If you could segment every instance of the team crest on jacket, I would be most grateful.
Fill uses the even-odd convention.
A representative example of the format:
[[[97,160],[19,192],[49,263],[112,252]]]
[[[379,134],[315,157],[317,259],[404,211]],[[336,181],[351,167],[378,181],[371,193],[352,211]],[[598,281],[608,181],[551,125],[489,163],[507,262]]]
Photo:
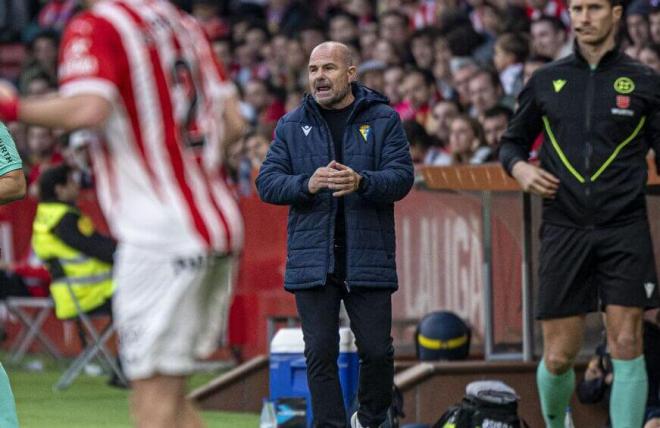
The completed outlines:
[[[370,132],[370,126],[367,124],[363,124],[359,126],[359,131],[363,138],[366,143],[367,143]]]
[[[630,98],[629,96],[621,95],[617,95],[616,98],[616,104],[617,108],[622,109],[627,109],[630,105]]]

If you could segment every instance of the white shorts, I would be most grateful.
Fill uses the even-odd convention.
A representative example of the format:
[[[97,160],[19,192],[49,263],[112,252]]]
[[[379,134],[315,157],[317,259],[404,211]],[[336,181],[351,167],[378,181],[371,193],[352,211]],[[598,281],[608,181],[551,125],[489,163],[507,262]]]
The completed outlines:
[[[165,255],[156,251],[120,246],[116,255],[114,274],[116,289],[113,299],[113,315],[119,338],[120,356],[126,376],[130,379],[145,379],[158,374],[167,375],[187,375],[194,371],[198,360],[207,357],[217,348],[225,334],[232,291],[234,257],[211,254],[181,256]]]

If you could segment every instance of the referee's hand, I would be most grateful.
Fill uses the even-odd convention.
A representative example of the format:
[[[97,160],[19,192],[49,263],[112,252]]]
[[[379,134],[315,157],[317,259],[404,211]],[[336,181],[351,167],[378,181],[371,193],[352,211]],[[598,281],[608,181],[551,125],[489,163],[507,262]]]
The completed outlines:
[[[524,191],[540,195],[542,197],[550,199],[554,199],[559,186],[559,179],[550,173],[539,167],[523,161],[519,161],[512,167],[512,174]]]

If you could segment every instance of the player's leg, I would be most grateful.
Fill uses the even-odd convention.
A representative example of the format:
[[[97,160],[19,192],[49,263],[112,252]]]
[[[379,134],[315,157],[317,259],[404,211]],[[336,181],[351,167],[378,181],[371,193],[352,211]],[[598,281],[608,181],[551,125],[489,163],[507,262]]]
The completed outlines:
[[[642,425],[648,388],[646,366],[643,356],[643,335],[642,328],[643,308],[657,307],[660,302],[657,287],[657,280],[653,250],[648,223],[644,220],[623,226],[599,231],[597,248],[598,268],[597,279],[602,303],[606,310],[606,321],[608,348],[612,358],[613,372],[614,377],[610,399],[610,417],[615,428],[636,428]]]
[[[138,427],[193,427],[200,426],[201,422],[193,407],[186,404],[185,395],[185,379],[195,370],[199,336],[207,337],[203,328],[204,314],[200,307],[204,301],[201,297],[209,274],[208,258],[202,254],[180,257],[124,246],[117,253],[114,273],[117,289],[113,298],[113,317],[120,339],[120,354],[126,375],[131,381],[134,390],[131,404],[135,421]]]
[[[585,314],[598,309],[597,290],[593,283],[593,268],[592,238],[589,231],[544,224],[541,229],[541,242],[539,274],[540,281],[538,298],[536,308],[536,317],[541,320],[544,343],[543,357],[537,369],[537,384],[544,420],[548,428],[563,428],[565,411],[575,387],[574,360],[582,344]]]
[[[164,428],[168,427],[183,428],[196,428],[204,426],[199,416],[190,403],[186,403],[185,394],[186,378],[182,376],[173,376],[157,375],[150,378],[132,381],[133,390],[132,397],[132,411],[136,426],[140,428]]]
[[[537,384],[544,420],[548,428],[563,428],[564,422],[565,410],[569,403],[575,387],[575,374],[573,368],[573,364],[582,344],[585,316],[574,316],[565,318],[541,320],[543,339],[543,357],[537,369]]]
[[[2,365],[0,363],[0,427],[14,428],[18,428],[18,421],[16,411],[15,402],[8,377]]]
[[[642,320],[643,315],[641,308],[608,305],[606,309],[608,348],[611,355],[614,375],[610,399],[610,417],[614,428],[634,428],[642,426],[648,391],[648,384],[647,373],[644,358],[642,354],[643,345]]]
[[[300,316],[305,344],[304,351],[307,367],[308,382],[311,396],[314,426],[329,428],[333,427],[342,428],[346,426],[346,416],[339,379],[337,360],[339,355],[339,314],[341,297],[343,293],[343,283],[329,276],[325,286],[296,291],[295,296],[297,309]]]

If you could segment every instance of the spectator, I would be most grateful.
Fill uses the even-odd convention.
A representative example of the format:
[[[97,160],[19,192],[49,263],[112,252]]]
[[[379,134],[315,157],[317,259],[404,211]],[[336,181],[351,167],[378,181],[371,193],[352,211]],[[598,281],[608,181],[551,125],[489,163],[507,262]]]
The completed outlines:
[[[412,69],[404,76],[402,84],[402,88],[404,96],[404,102],[396,110],[403,120],[415,120],[425,128],[429,119],[430,107],[435,99],[435,89],[433,76],[430,72],[418,69]]]
[[[380,15],[379,19],[380,29],[380,38],[390,43],[391,43],[398,58],[402,58],[404,62],[408,62],[408,40],[409,34],[408,17],[404,14],[396,10],[388,10]]]
[[[39,67],[35,67],[29,71],[33,74],[30,76],[25,76],[25,86],[23,94],[28,95],[43,95],[56,90],[57,88],[56,83],[49,74]]]
[[[653,69],[656,73],[660,73],[660,44],[648,43],[642,47],[639,53],[639,61]]]
[[[516,97],[522,88],[523,84],[523,64],[529,54],[529,42],[526,36],[516,33],[505,33],[497,38],[495,45],[494,65],[496,69],[499,73],[500,81],[506,96]]]
[[[531,42],[534,55],[544,56],[553,59],[559,59],[572,53],[572,46],[568,39],[566,28],[560,20],[554,17],[548,16],[542,16],[531,22]]]
[[[253,79],[246,84],[244,92],[245,106],[245,119],[255,128],[258,124],[271,126],[284,114],[285,108],[283,102],[276,96],[275,91],[265,80]]]
[[[424,165],[428,152],[433,146],[437,146],[430,135],[428,135],[423,126],[414,120],[408,120],[402,122],[403,129],[409,142],[411,158],[414,165]]]
[[[499,149],[500,139],[506,130],[509,121],[514,112],[511,109],[507,107],[497,105],[486,111],[482,121],[482,126],[484,130],[485,138],[487,144],[492,150],[496,159]]]
[[[301,55],[303,56],[303,69],[305,65],[306,60],[314,47],[326,40],[326,34],[325,36],[323,25],[316,22],[308,22],[307,24],[303,25],[298,34],[302,47]]]
[[[386,68],[385,64],[376,60],[371,60],[362,63],[358,68],[358,80],[364,85],[381,93],[384,93],[385,86],[384,75]]]
[[[434,33],[428,29],[422,29],[414,32],[411,37],[410,44],[411,51],[416,67],[423,70],[431,71],[433,67],[434,57],[435,52],[434,51],[435,46],[434,41]]]
[[[347,12],[339,10],[331,14],[328,20],[328,33],[331,40],[340,42],[346,44],[354,44],[359,43],[359,39],[358,18],[355,16]]]
[[[360,29],[363,33],[365,31],[366,27],[375,22],[374,3],[368,0],[349,0],[342,2],[343,8],[349,13],[357,17]]]
[[[469,109],[471,101],[470,96],[470,90],[469,86],[471,78],[480,70],[477,64],[472,58],[467,57],[452,58],[450,65],[453,84],[458,97],[457,100],[463,111]]]
[[[481,125],[475,118],[463,114],[458,116],[452,120],[450,128],[449,146],[448,147],[452,164],[481,164],[493,159],[493,150],[487,145]]]
[[[314,19],[315,15],[305,4],[297,0],[269,0],[266,15],[267,16],[268,28],[272,33],[280,33],[290,37],[298,33],[302,34],[306,24],[310,19]]]
[[[435,104],[432,109],[431,119],[433,119],[430,128],[431,134],[440,141],[443,146],[447,144],[449,140],[450,126],[452,120],[460,114],[459,106],[454,101],[448,100],[442,100]]]
[[[533,55],[525,61],[523,68],[523,84],[526,84],[534,72],[541,67],[546,64],[552,61],[552,59],[548,57],[537,55]]]
[[[404,77],[404,70],[399,66],[389,66],[384,73],[384,94],[389,99],[390,105],[396,108],[403,100],[403,94],[401,89],[401,85]]]
[[[35,198],[38,193],[38,187],[37,183],[42,171],[50,167],[61,163],[63,159],[52,130],[48,128],[34,125],[27,128],[27,144],[29,152],[29,171],[28,176],[29,194]]]
[[[532,22],[538,19],[543,15],[553,17],[559,19],[566,29],[570,24],[570,15],[565,3],[561,0],[525,0],[526,5],[527,15]]]
[[[451,63],[452,55],[447,42],[445,38],[441,37],[436,37],[434,44],[434,54],[432,71],[435,78],[436,87],[440,94],[442,99],[454,99],[456,96],[455,90],[452,85],[452,76],[450,64]]]
[[[28,51],[30,56],[27,62],[22,69],[19,79],[19,88],[23,94],[28,83],[37,73],[47,73],[51,81],[57,81],[57,59],[59,40],[58,34],[53,30],[42,30],[34,36],[29,44]]]
[[[255,133],[249,133],[244,137],[245,145],[245,155],[250,164],[253,171],[259,169],[266,156],[268,150],[270,146],[269,140],[261,134]]]
[[[650,32],[648,16],[649,9],[647,0],[634,0],[627,9],[625,19],[629,45],[625,48],[625,52],[630,56],[637,59],[641,49],[645,44],[649,42],[650,36]]]
[[[660,5],[656,5],[656,6],[650,9],[648,17],[649,23],[649,37],[653,43],[660,44]]]
[[[47,28],[53,29],[59,32],[63,29],[66,24],[80,8],[79,0],[50,0],[44,5],[39,13],[37,20],[39,27],[46,29]]]
[[[218,38],[225,37],[229,31],[227,24],[220,18],[220,7],[218,3],[212,0],[195,0],[192,5],[191,13],[196,19],[202,27],[205,33],[210,40],[214,40]]]
[[[373,53],[372,57],[373,59],[384,63],[388,66],[394,66],[402,64],[402,60],[395,47],[391,42],[385,39],[381,39],[376,42]]]
[[[366,28],[361,30],[359,36],[359,43],[360,51],[362,52],[363,60],[368,60],[373,59],[373,54],[375,50],[377,43],[379,39],[378,30],[377,24],[371,24]]]
[[[501,102],[504,94],[501,86],[499,77],[496,71],[491,69],[482,68],[475,73],[470,80],[468,85],[471,105],[470,116],[477,118],[481,118],[486,111]]]

